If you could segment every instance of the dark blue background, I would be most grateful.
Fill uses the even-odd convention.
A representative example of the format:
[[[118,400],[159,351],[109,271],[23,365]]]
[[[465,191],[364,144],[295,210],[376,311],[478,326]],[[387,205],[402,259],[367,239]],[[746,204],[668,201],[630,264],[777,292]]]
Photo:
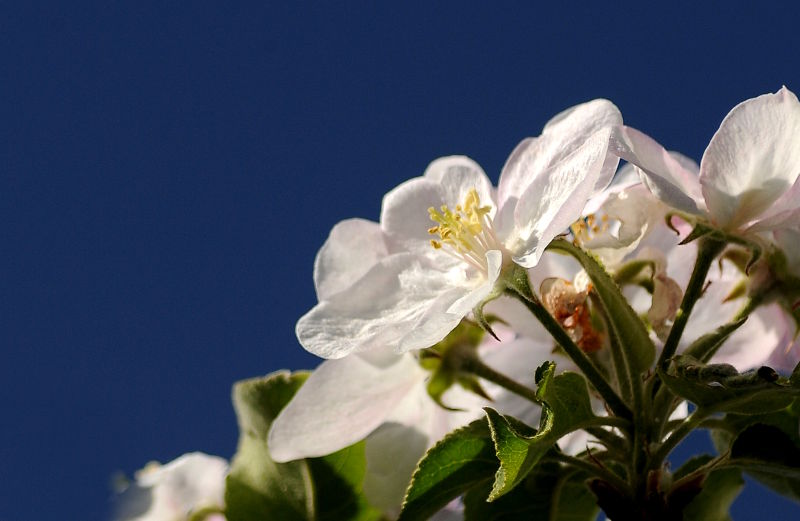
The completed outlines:
[[[382,194],[400,182],[421,173],[430,159],[456,153],[472,155],[495,181],[506,156],[522,137],[537,134],[551,114],[597,96],[614,100],[628,122],[697,160],[725,113],[738,101],[786,86],[800,91],[796,33],[797,9],[772,7],[700,6],[701,2],[650,7],[650,3],[563,3],[546,8],[528,3],[376,6],[371,2],[337,5],[261,2],[231,5],[194,2],[103,2],[19,3],[0,12],[2,183],[0,187],[0,324],[1,340],[0,518],[4,521],[71,519],[101,520],[109,517],[110,477],[118,469],[129,474],[151,459],[166,461],[194,449],[231,457],[238,436],[228,394],[233,381],[283,368],[312,367],[318,362],[296,343],[293,322],[315,302],[311,274],[315,253],[336,221],[353,215],[377,220]],[[798,507],[755,485],[735,505],[735,519],[772,516],[783,520]]]

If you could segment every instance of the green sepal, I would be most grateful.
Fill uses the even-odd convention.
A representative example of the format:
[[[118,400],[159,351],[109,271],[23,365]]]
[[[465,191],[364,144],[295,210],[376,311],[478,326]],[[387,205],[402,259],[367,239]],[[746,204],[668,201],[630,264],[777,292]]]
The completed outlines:
[[[631,284],[636,284],[643,285],[643,280],[650,280],[649,291],[652,292],[652,275],[655,270],[655,262],[647,259],[638,259],[626,262],[615,270],[613,276],[614,281],[620,286]],[[641,275],[644,270],[650,270],[648,275]]]
[[[593,283],[593,289],[597,294],[602,302],[611,326],[619,339],[630,367],[637,373],[643,373],[649,370],[655,360],[656,350],[644,324],[623,295],[618,285],[595,258],[580,248],[563,239],[558,239],[551,242],[547,249],[566,252],[576,259],[581,265]],[[631,374],[631,378],[638,377],[638,374]]]
[[[566,372],[554,377],[555,363],[547,362],[535,371],[538,385],[537,397],[544,403],[538,432],[512,417],[505,416],[490,408],[485,408],[494,443],[496,455],[500,462],[488,501],[494,501],[508,493],[526,478],[528,474],[561,437],[573,431],[589,426],[597,419],[592,410],[586,382],[583,376],[576,373]]]
[[[700,408],[708,411],[747,414],[755,414],[785,409],[800,393],[800,385],[792,383],[789,378],[781,377],[772,368],[762,367],[758,370],[740,374],[730,364],[704,364],[696,359],[687,355],[680,355],[672,358],[672,364],[667,371],[657,370],[664,384],[675,394],[694,403]]]
[[[478,419],[468,425],[450,433],[428,450],[417,466],[407,491],[398,521],[422,521],[428,519],[448,503],[469,489],[481,483],[489,482],[497,469],[498,465],[488,425],[485,419]]]
[[[420,351],[420,365],[431,373],[426,389],[431,398],[441,407],[450,411],[458,411],[463,410],[447,406],[442,400],[443,396],[453,385],[458,384],[463,388],[484,398],[488,398],[487,394],[469,371],[465,369],[471,361],[478,358],[477,349],[484,336],[484,330],[476,323],[463,319],[460,324],[440,342],[428,349]],[[492,315],[483,318],[490,321],[497,321]]]
[[[715,229],[707,225],[702,222],[696,221],[693,226],[692,231],[678,244],[684,245],[694,241],[715,231]]]
[[[493,484],[488,482],[469,490],[464,497],[464,521],[495,521],[521,519],[559,521],[594,521],[599,510],[596,504],[596,499],[585,484],[588,475],[565,468],[553,461],[545,460],[540,463],[526,478],[521,484],[508,494],[493,502],[487,502],[486,498],[490,493]]]

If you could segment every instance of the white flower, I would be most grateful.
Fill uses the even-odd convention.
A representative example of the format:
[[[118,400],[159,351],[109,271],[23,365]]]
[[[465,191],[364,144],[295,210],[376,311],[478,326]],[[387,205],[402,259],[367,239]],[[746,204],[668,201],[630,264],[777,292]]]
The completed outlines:
[[[445,157],[432,162],[422,177],[406,181],[384,197],[380,224],[359,220],[345,221],[336,226],[318,255],[314,272],[319,304],[298,321],[296,331],[301,344],[309,351],[325,358],[340,358],[349,354],[385,346],[399,353],[428,347],[442,340],[470,311],[493,295],[505,269],[515,263],[523,267],[535,266],[548,243],[580,217],[587,200],[610,182],[619,158],[607,152],[612,126],[622,125],[618,109],[608,101],[597,100],[573,108],[553,118],[538,138],[525,139],[512,154],[502,172],[497,197],[489,179],[475,162],[463,156]]]
[[[366,438],[367,477],[364,482],[364,492],[371,504],[396,515],[416,464],[427,449],[449,432],[483,415],[482,406],[491,406],[533,424],[538,422],[539,407],[488,382],[481,383],[494,400],[489,402],[454,385],[442,399],[447,405],[463,411],[447,411],[435,403],[426,391],[426,381],[430,374],[420,366],[414,355],[372,351],[324,362],[315,370],[274,422],[269,433],[268,444],[272,458],[279,462],[330,454]],[[513,334],[498,327],[499,334],[508,338],[501,344],[487,336],[478,350],[485,363],[510,377],[524,382],[532,379],[536,365],[546,359],[552,346],[548,341],[535,342],[529,339],[513,339]]]
[[[727,231],[745,234],[799,226],[800,220],[800,101],[785,86],[774,94],[767,94],[744,101],[730,111],[711,140],[703,156],[698,173],[689,165],[678,160],[652,139],[632,128],[618,128],[614,141],[618,155],[639,168],[643,179],[654,193],[672,207],[688,213],[705,216],[713,225]]]
[[[665,224],[665,217],[669,209],[640,184],[626,182],[613,189],[591,215],[595,221],[602,224],[594,226],[595,232],[584,228],[578,230],[578,238],[582,246],[600,257],[609,270],[616,271],[627,261],[647,261],[652,263],[652,294],[627,285],[624,291],[635,310],[646,315],[656,334],[663,340],[668,331],[682,297],[681,289],[687,286],[697,252],[696,243],[680,245],[681,237],[689,233],[690,228],[682,223],[674,223],[681,233],[680,237]],[[757,308],[749,318],[722,346],[712,360],[717,363],[729,363],[741,370],[754,368],[771,360],[780,360],[778,353],[783,351],[786,345],[786,323],[776,305]],[[696,339],[722,325],[730,322],[743,305],[743,298],[726,299],[744,277],[738,269],[727,261],[710,269],[706,289],[697,303],[683,335],[678,351],[682,352]],[[687,169],[696,171],[697,167],[688,159],[673,153],[669,156]],[[625,176],[624,167],[619,174]]]
[[[123,521],[187,521],[193,513],[203,509],[222,509],[224,501],[225,477],[228,471],[228,464],[224,459],[196,452],[183,455],[169,463],[164,465],[152,462],[136,473],[136,481],[122,494],[116,519]],[[225,521],[220,513],[207,516],[208,521]]]

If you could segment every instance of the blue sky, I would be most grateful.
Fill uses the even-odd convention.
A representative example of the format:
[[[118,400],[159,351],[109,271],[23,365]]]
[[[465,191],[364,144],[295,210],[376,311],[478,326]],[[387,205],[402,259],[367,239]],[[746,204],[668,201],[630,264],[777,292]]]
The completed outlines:
[[[293,324],[315,301],[311,273],[314,255],[334,223],[353,215],[377,220],[382,194],[403,180],[420,174],[431,159],[452,153],[472,156],[495,181],[507,155],[521,138],[537,134],[550,115],[576,103],[603,96],[618,104],[627,122],[697,160],[723,116],[739,101],[786,86],[800,90],[796,35],[797,7],[707,6],[696,3],[583,4],[566,2],[542,8],[531,3],[347,3],[167,3],[102,1],[53,4],[26,2],[2,9],[0,40],[5,76],[2,82],[0,226],[4,246],[0,254],[3,361],[0,394],[6,417],[0,432],[0,520],[108,519],[111,476],[117,471],[130,473],[152,459],[167,461],[191,449],[231,457],[238,437],[229,394],[233,381],[285,368],[309,368],[319,363],[296,343]],[[798,507],[754,485],[735,505],[734,519],[771,515],[781,519]]]

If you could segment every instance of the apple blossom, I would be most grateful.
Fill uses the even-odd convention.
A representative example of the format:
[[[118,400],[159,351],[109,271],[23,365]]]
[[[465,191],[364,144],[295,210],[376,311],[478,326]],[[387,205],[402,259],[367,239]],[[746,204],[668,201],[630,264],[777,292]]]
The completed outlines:
[[[676,314],[682,295],[681,288],[687,286],[697,248],[696,243],[680,244],[681,239],[691,231],[684,223],[673,223],[674,230],[666,226],[665,219],[670,209],[653,196],[641,183],[632,182],[627,175],[630,167],[626,165],[617,175],[627,180],[615,184],[591,215],[593,221],[581,221],[572,230],[580,244],[603,260],[607,269],[617,273],[628,262],[646,262],[650,264],[651,292],[626,286],[625,292],[634,308],[646,316],[655,333],[663,341]],[[786,348],[787,322],[781,318],[778,306],[772,305],[756,309],[745,323],[730,337],[712,359],[717,363],[729,363],[741,370],[756,368],[769,360],[780,362],[779,367],[792,369],[793,364],[779,355]],[[677,351],[682,352],[700,336],[732,320],[744,305],[744,298],[729,298],[736,286],[743,282],[744,275],[728,261],[709,271],[706,289],[699,298],[695,313],[690,319]],[[689,170],[698,170],[689,158],[673,153],[669,156]],[[585,275],[574,274],[578,288],[586,286]],[[593,227],[588,224],[597,221]]]
[[[136,480],[121,496],[118,513],[115,519],[122,521],[188,521],[192,515],[202,511],[208,511],[207,521],[225,521],[222,513],[224,501],[225,477],[228,471],[228,464],[224,459],[196,452],[183,455],[169,463],[162,465],[152,462],[135,474]]]
[[[622,123],[617,107],[605,100],[596,100],[570,109],[550,120],[539,137],[524,140],[513,152],[502,172],[497,194],[483,170],[471,159],[461,156],[445,157],[432,162],[423,175],[401,184],[384,196],[380,224],[359,220],[345,221],[336,226],[317,256],[314,273],[319,303],[298,321],[296,332],[301,344],[309,351],[325,358],[340,358],[352,353],[386,346],[399,353],[425,348],[437,343],[468,314],[502,292],[504,279],[515,265],[527,268],[536,265],[547,244],[580,216],[588,199],[609,184],[619,159],[607,151],[612,128]]]
[[[617,127],[612,143],[620,157],[636,165],[648,187],[670,206],[687,213],[703,216],[713,225],[727,232],[746,234],[800,225],[800,101],[784,86],[776,94],[766,94],[742,102],[729,112],[706,148],[698,171],[667,153],[663,147],[647,136],[633,128]]]

